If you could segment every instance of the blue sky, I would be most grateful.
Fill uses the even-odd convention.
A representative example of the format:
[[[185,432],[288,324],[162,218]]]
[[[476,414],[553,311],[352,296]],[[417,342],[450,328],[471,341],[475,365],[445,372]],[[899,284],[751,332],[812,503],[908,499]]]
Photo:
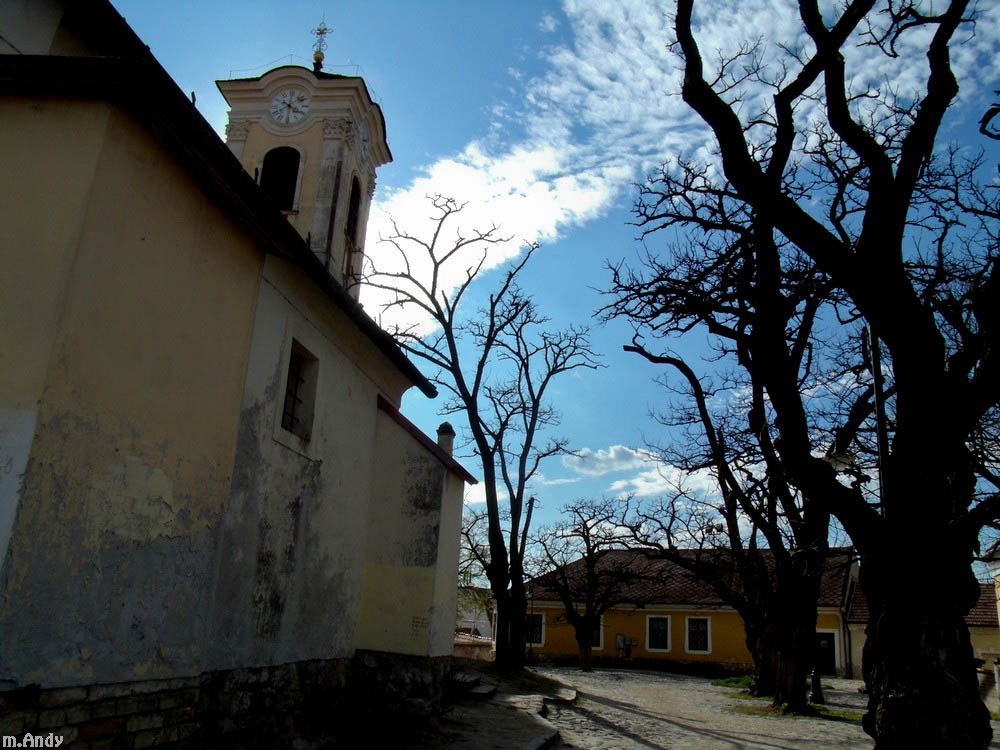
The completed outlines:
[[[196,92],[198,109],[221,135],[227,112],[214,80],[258,75],[279,64],[311,65],[312,29],[324,20],[330,26],[325,71],[362,76],[384,112],[394,162],[380,168],[366,251],[373,256],[388,215],[417,232],[428,210],[424,196],[432,190],[471,202],[463,218],[479,228],[495,221],[507,235],[541,242],[524,281],[543,311],[560,324],[591,321],[604,300],[596,290],[609,285],[606,262],[632,256],[639,247],[629,222],[635,182],[665,158],[679,154],[706,157],[711,153],[705,131],[679,99],[678,63],[670,51],[670,5],[622,0],[395,1],[371,0],[361,3],[189,0],[111,0],[184,92]],[[563,375],[551,394],[563,421],[556,433],[569,438],[580,459],[549,459],[533,489],[541,504],[538,523],[551,521],[561,505],[570,500],[632,491],[652,495],[663,487],[662,472],[642,459],[645,440],[663,440],[662,430],[648,416],[664,399],[655,367],[620,350],[632,335],[626,325],[596,326],[592,340],[606,368]],[[778,0],[746,0],[738,17],[731,3],[706,2],[698,19],[704,49],[732,49],[746,39],[779,34],[786,43],[801,43],[794,13],[777,10]],[[957,66],[973,70],[997,70],[996,3],[983,1],[978,32],[955,51]],[[436,433],[439,404],[414,391],[404,399],[403,412],[429,435]],[[992,101],[993,81],[971,78],[963,79],[963,100],[973,113]],[[921,67],[901,61],[897,70],[884,72],[903,86],[920,79]],[[522,243],[514,241],[491,256],[492,266],[516,256]],[[702,342],[698,336],[675,347],[682,353],[696,351]],[[362,300],[371,313],[379,302],[362,294]],[[464,460],[473,474],[480,474],[473,459]]]

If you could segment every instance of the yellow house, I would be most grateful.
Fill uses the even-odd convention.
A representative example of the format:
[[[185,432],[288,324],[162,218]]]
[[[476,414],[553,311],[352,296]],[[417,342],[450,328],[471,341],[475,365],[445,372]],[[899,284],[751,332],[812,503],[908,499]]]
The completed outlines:
[[[0,171],[5,177],[0,215],[0,566],[0,705],[21,707],[0,717],[0,735],[45,728],[71,741],[156,744],[194,736],[215,747],[245,737],[287,744],[268,721],[306,723],[297,730],[323,732],[303,702],[337,705],[367,686],[428,685],[426,694],[399,697],[435,699],[452,646],[463,487],[474,480],[449,454],[453,431],[444,424],[435,443],[398,412],[403,393],[414,386],[432,397],[436,390],[357,304],[356,280],[377,167],[391,160],[382,115],[361,78],[323,74],[320,56],[314,69],[285,66],[256,79],[219,82],[232,107],[225,144],[106,0],[35,0],[0,4]],[[393,678],[417,670],[430,674],[426,680]]]
[[[617,603],[603,614],[592,638],[594,662],[662,663],[688,667],[698,666],[740,671],[752,669],[752,658],[746,646],[743,620],[737,612],[725,603],[713,587],[679,565],[666,559],[647,559],[642,551],[622,550],[610,552],[601,564],[631,568],[638,561],[642,576],[623,585],[612,597]],[[846,643],[846,609],[854,591],[857,567],[848,551],[838,551],[830,556],[821,582],[816,633],[822,673],[842,674],[850,670],[850,655]],[[551,572],[532,581],[528,620],[529,646],[534,657],[552,659],[576,659],[578,652],[574,628],[568,623],[565,610],[552,583]],[[570,566],[583,566],[579,559]]]

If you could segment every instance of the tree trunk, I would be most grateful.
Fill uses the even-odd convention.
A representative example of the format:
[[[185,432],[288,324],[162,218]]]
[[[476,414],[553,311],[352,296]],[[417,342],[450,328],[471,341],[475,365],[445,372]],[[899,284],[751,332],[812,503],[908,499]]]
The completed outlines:
[[[975,485],[974,464],[964,439],[968,428],[962,420],[962,404],[937,395],[947,393],[947,381],[912,377],[906,381],[897,373],[896,429],[892,449],[886,460],[881,533],[861,547],[861,584],[869,605],[869,620],[863,656],[863,671],[869,694],[868,710],[862,725],[876,741],[875,750],[984,750],[992,739],[990,716],[980,697],[973,651],[965,617],[979,598],[979,586],[971,569],[977,544],[975,527],[963,524]],[[894,363],[903,357],[894,353]]]
[[[748,637],[747,641],[754,661],[754,674],[750,689],[751,695],[772,697],[773,705],[794,713],[803,712],[807,707],[808,684],[807,678],[811,668],[815,637],[816,611],[815,598],[802,600],[790,596],[783,600],[779,598],[764,620],[756,626],[754,642]]]
[[[768,625],[767,617],[763,618],[761,623],[754,625],[750,624],[751,620],[744,614],[744,619],[747,635],[746,642],[754,663],[754,672],[749,689],[750,694],[756,696],[775,696],[777,689],[777,672],[778,666],[776,646],[773,640],[774,636]]]
[[[815,641],[816,608],[814,603],[811,609],[811,616],[796,602],[790,600],[788,608],[788,620],[782,628],[784,633],[776,650],[778,664],[773,705],[783,707],[787,713],[803,713],[808,707],[808,688],[807,679],[812,666]]]
[[[526,638],[527,598],[522,574],[518,573],[517,575],[512,575],[509,599],[510,613],[509,643],[510,649],[509,658],[506,664],[507,672],[514,673],[520,671],[524,666],[526,659]]]
[[[978,597],[978,586],[969,564],[956,566],[955,562],[967,556],[939,538],[927,537],[936,546],[933,556],[914,549],[906,560],[885,553],[862,556],[862,585],[869,603],[870,617],[863,654],[863,672],[869,695],[868,710],[862,721],[866,732],[876,739],[875,750],[984,750],[993,738],[989,714],[980,697],[973,650],[964,617]]]
[[[577,630],[576,637],[579,655],[581,672],[592,672],[592,646],[590,640],[590,636],[589,632],[581,634],[579,627]]]
[[[752,695],[773,697],[773,705],[794,713],[802,712],[808,708],[808,675],[813,665],[819,589],[826,551],[822,548],[796,551],[789,560],[779,563],[784,569],[774,571],[774,587],[760,594],[770,601],[758,611],[743,613],[747,636],[746,642],[753,658],[755,671],[750,690]]]
[[[495,651],[494,665],[501,672],[509,672],[511,646],[510,631],[510,623],[511,609],[508,591],[498,593],[494,588],[494,596],[496,600],[496,627],[494,631]]]

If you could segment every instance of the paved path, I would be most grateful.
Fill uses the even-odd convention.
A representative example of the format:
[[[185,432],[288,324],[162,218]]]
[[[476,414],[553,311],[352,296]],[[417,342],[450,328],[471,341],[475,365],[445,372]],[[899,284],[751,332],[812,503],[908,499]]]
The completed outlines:
[[[574,703],[550,703],[546,718],[558,728],[565,747],[581,750],[647,750],[665,748],[683,748],[687,750],[742,750],[746,749],[791,750],[870,750],[873,742],[863,731],[859,722],[837,721],[810,718],[748,715],[733,709],[767,704],[737,697],[738,690],[713,686],[708,679],[657,672],[605,669],[589,673],[569,669],[533,668],[535,672],[573,685],[579,693]],[[865,696],[856,691],[861,682],[826,678],[824,682],[827,705],[859,713],[864,711]]]
[[[753,715],[740,712],[741,708],[767,706],[766,702],[742,697],[737,689],[713,686],[708,679],[664,672],[602,668],[586,674],[577,669],[534,666],[523,677],[512,680],[498,680],[486,670],[483,678],[499,687],[492,700],[455,705],[433,731],[383,746],[411,750],[540,750],[544,748],[571,750],[871,750],[873,742],[862,730],[860,722],[785,716]],[[866,696],[858,692],[861,681],[823,678],[826,706],[860,714],[865,710]],[[1000,723],[993,722],[994,740],[989,748],[1000,748]]]

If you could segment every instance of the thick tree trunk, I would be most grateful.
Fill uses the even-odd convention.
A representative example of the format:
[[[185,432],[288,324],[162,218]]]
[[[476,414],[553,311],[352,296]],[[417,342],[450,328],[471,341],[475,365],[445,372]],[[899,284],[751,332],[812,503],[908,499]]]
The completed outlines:
[[[510,654],[511,650],[510,629],[510,623],[511,609],[508,592],[504,591],[499,593],[494,590],[494,596],[496,600],[496,626],[494,631],[495,651],[494,666],[502,672],[508,671],[511,660]]]
[[[803,712],[808,706],[808,676],[813,666],[815,647],[815,632],[820,581],[825,558],[825,551],[821,548],[810,551],[798,551],[785,563],[786,569],[774,573],[776,579],[774,589],[768,594],[769,602],[752,620],[750,614],[744,615],[747,631],[747,644],[754,660],[755,672],[750,691],[753,695],[773,697],[773,705],[795,713]]]
[[[748,641],[754,661],[754,675],[750,690],[752,695],[773,697],[773,705],[795,713],[804,711],[808,705],[808,676],[811,669],[815,645],[816,599],[812,598],[811,606],[808,598],[798,600],[790,597],[782,601],[777,601],[764,622],[758,625],[753,645]]]
[[[522,575],[512,576],[509,600],[510,612],[509,644],[510,648],[509,658],[506,663],[507,671],[513,673],[521,670],[524,666],[526,659],[527,634],[526,630],[527,606],[527,599]]]
[[[964,617],[978,597],[978,587],[969,564],[955,565],[965,555],[938,540],[931,564],[921,563],[919,551],[915,551],[909,562],[879,553],[862,557],[862,585],[869,603],[870,616],[863,656],[863,672],[869,695],[868,710],[862,722],[866,732],[876,739],[875,750],[984,750],[992,739],[990,716],[980,697],[973,650]]]
[[[588,672],[592,672],[592,647],[590,641],[590,632],[581,634],[578,628],[576,635],[581,671]]]
[[[808,688],[807,679],[812,666],[815,643],[816,608],[814,603],[811,612],[811,619],[808,613],[793,611],[800,608],[790,601],[789,622],[782,627],[785,632],[776,651],[778,666],[776,673],[777,681],[773,704],[791,713],[803,713],[808,707]]]
[[[750,694],[756,696],[775,696],[777,689],[777,675],[778,663],[776,647],[773,638],[773,634],[765,621],[758,625],[752,627],[748,618],[744,617],[746,625],[747,637],[746,641],[754,662],[754,672],[749,690]]]
[[[962,420],[962,405],[936,395],[947,393],[945,381],[913,377],[915,368],[909,367],[910,378],[907,382],[897,373],[897,426],[892,449],[886,460],[881,533],[861,546],[861,584],[868,601],[870,616],[863,656],[863,671],[869,694],[868,710],[862,722],[866,731],[876,739],[876,750],[981,750],[989,745],[992,735],[989,714],[980,697],[974,655],[964,618],[979,599],[979,587],[971,568],[977,543],[975,526],[963,525],[975,484],[974,464],[965,442],[967,426]],[[903,358],[894,353],[896,364]]]

